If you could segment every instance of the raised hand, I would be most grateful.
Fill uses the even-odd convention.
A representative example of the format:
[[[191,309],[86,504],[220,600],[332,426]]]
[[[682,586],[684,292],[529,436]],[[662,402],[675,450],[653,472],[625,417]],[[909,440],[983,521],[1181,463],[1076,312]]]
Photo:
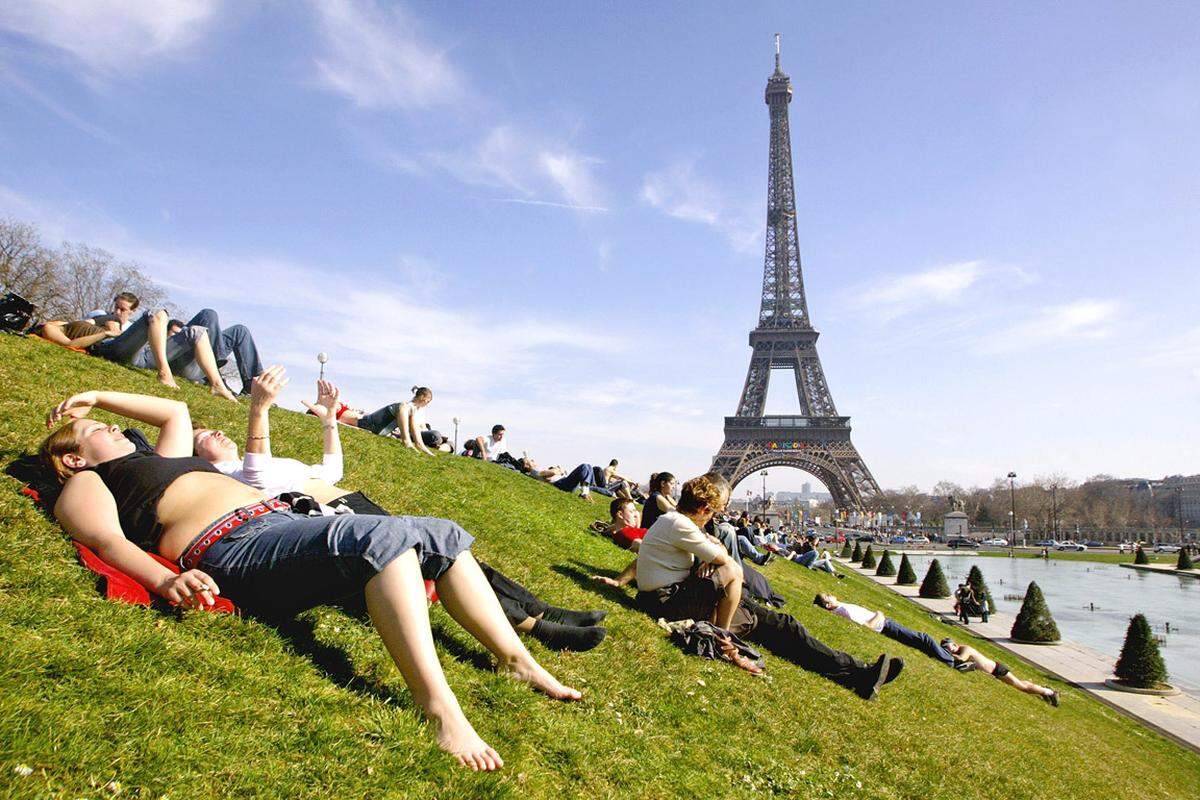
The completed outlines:
[[[73,395],[62,402],[47,415],[47,428],[52,427],[64,418],[77,419],[87,416],[98,401],[98,393],[94,391],[88,391]]]
[[[271,365],[251,381],[251,407],[261,410],[269,408],[276,400],[279,394],[289,381],[284,367],[280,365]]]
[[[324,380],[317,380],[317,398],[315,403],[311,404],[305,401],[301,401],[305,407],[325,424],[336,422],[340,396],[340,390],[332,382]]]

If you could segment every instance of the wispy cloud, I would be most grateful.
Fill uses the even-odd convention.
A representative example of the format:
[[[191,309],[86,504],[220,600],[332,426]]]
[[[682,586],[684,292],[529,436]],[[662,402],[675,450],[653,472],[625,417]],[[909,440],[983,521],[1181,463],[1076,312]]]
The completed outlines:
[[[644,176],[641,191],[641,200],[672,218],[710,226],[722,233],[734,248],[740,251],[752,250],[760,241],[761,226],[747,209],[736,209],[697,169],[696,158],[678,160],[664,169],[650,172]]]
[[[370,109],[407,109],[456,102],[461,95],[464,81],[445,51],[422,37],[415,19],[400,5],[392,5],[385,9],[370,0],[312,0],[318,28],[325,45],[325,53],[315,61],[321,82],[330,89],[347,97],[357,106]]]
[[[1105,339],[1113,333],[1113,325],[1119,319],[1120,305],[1112,300],[1081,299],[1072,302],[1045,307],[1038,310],[1027,319],[993,333],[979,343],[979,350],[984,353],[1006,353],[1082,341]]]
[[[1200,377],[1200,327],[1195,327],[1176,336],[1166,338],[1155,345],[1142,357],[1142,363],[1147,366],[1196,368],[1196,375]]]
[[[0,6],[0,28],[15,33],[66,56],[85,70],[85,78],[103,78],[138,67],[151,58],[178,53],[196,42],[216,18],[224,0],[5,0]]]
[[[107,130],[84,119],[67,107],[36,87],[20,75],[10,66],[0,60],[0,83],[8,85],[73,127],[97,139],[111,143],[115,142],[114,138]]]
[[[912,317],[915,313],[938,307],[960,306],[966,302],[983,303],[986,297],[988,307],[993,309],[1007,287],[1023,287],[1035,282],[1038,276],[1018,266],[992,264],[982,260],[969,260],[941,264],[915,272],[883,276],[844,291],[841,303],[855,313],[868,311],[877,322],[886,323],[903,317],[909,325],[913,324]],[[962,331],[969,330],[981,319],[980,310],[974,309],[968,317],[943,313],[936,322],[939,327],[952,326]]]

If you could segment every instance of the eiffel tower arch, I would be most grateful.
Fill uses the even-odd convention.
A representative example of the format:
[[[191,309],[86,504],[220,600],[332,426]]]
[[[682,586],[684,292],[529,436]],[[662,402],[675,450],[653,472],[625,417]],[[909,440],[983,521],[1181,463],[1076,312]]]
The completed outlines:
[[[816,348],[818,332],[810,325],[798,246],[788,110],[792,95],[790,79],[780,68],[779,36],[776,37],[775,72],[769,77],[764,97],[770,114],[770,136],[765,258],[759,322],[748,338],[753,353],[735,416],[725,417],[725,439],[711,466],[734,485],[760,469],[779,466],[796,467],[813,475],[825,485],[839,508],[862,509],[881,491],[851,439],[849,417],[837,413]],[[792,370],[801,411],[790,415],[763,415],[772,370]]]

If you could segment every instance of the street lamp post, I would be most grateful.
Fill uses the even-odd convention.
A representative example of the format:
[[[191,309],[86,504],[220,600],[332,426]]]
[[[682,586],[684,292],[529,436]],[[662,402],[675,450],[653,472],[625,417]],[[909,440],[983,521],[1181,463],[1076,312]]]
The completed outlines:
[[[1056,484],[1052,486],[1052,518],[1053,536],[1054,540],[1058,541],[1057,513],[1056,494],[1057,488]]]
[[[458,431],[460,422],[460,418],[456,416],[451,419],[454,425],[454,453],[458,452],[457,442],[458,440]]]
[[[1180,543],[1181,548],[1185,547],[1184,541],[1183,503],[1182,499],[1183,491],[1183,487],[1182,484],[1177,487],[1177,513],[1179,529]]]
[[[1015,472],[1010,471],[1007,476],[1009,480],[1010,486],[1010,555],[1012,554],[1015,543],[1015,486],[1014,481],[1017,476]]]
[[[765,514],[769,506],[768,505],[766,490],[766,479],[768,472],[765,470],[760,473],[762,480],[762,499],[764,514]]]

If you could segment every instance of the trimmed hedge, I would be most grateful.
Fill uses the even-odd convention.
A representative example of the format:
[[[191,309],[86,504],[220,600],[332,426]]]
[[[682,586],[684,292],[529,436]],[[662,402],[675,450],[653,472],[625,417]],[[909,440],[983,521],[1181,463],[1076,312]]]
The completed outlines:
[[[923,598],[945,598],[950,596],[950,590],[939,560],[935,558],[930,564],[919,591],[919,596]]]
[[[1177,563],[1176,570],[1189,570],[1194,569],[1194,563],[1186,547],[1180,549]]]
[[[854,546],[851,556],[851,562],[861,562],[863,558],[863,554],[861,546],[861,543],[856,540]]]
[[[1022,641],[1044,643],[1057,642],[1061,638],[1055,622],[1046,603],[1040,587],[1033,581],[1029,585],[1021,608],[1011,630],[1012,638]]]
[[[860,566],[865,569],[872,569],[876,568],[877,564],[873,551],[872,546],[868,545],[864,553]]]
[[[850,542],[848,538],[844,542],[842,549],[840,553],[840,558],[850,558],[852,553],[852,547]]]
[[[972,589],[977,599],[983,601],[986,597],[986,601],[989,614],[994,614],[996,610],[995,602],[983,576],[980,568],[976,565],[972,565],[970,569],[966,582]]]
[[[906,552],[902,557],[897,576],[896,585],[913,585],[917,583],[917,577]]]
[[[1151,563],[1144,549],[1139,545],[1136,549],[1135,553],[1134,564],[1143,565]]]
[[[889,550],[885,550],[879,561],[878,566],[875,572],[876,576],[886,577],[895,576],[897,572],[896,568],[891,558]]]
[[[1132,617],[1128,626],[1123,646],[1114,671],[1115,676],[1121,683],[1137,688],[1157,688],[1165,682],[1168,674],[1157,644],[1149,624],[1143,614],[1139,613]]]

